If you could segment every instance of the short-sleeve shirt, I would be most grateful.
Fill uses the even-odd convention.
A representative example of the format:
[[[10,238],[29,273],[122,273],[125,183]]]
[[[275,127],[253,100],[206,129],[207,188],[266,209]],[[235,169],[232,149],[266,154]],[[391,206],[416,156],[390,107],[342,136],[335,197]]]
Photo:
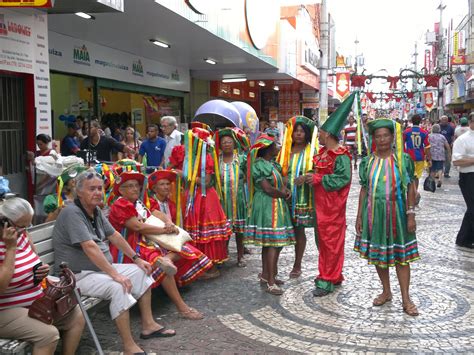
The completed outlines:
[[[153,141],[149,139],[145,140],[140,146],[139,155],[143,157],[146,153],[147,157],[147,166],[160,166],[162,162],[164,155],[166,147],[166,142],[162,137],[158,137]]]
[[[430,149],[431,155],[431,159],[434,161],[445,161],[445,145],[447,142],[446,138],[441,134],[439,133],[433,133],[429,135],[429,140],[431,145]]]
[[[446,126],[440,125],[441,130],[440,131],[441,134],[445,137],[449,144],[451,144],[453,139],[454,133],[455,131],[451,124],[448,123]]]
[[[113,150],[123,152],[125,145],[115,140],[114,138],[105,136],[100,136],[99,142],[95,145],[89,145],[89,137],[84,139],[81,144],[81,149],[89,149],[96,152],[96,159],[100,161],[111,161],[111,154]]]
[[[430,146],[429,139],[428,140],[429,133],[423,129],[418,126],[414,126],[407,129],[403,132],[404,144],[405,152],[410,155],[413,161],[423,161],[425,158],[425,154],[424,150]]]
[[[63,156],[67,156],[74,155],[80,148],[78,139],[75,137],[71,136],[67,135],[69,136],[64,137],[61,143],[61,155]]]
[[[351,146],[355,145],[356,141],[357,125],[358,124],[352,124],[354,125],[347,124],[344,128],[345,140],[345,144],[349,146]]]
[[[64,261],[68,263],[70,268],[74,273],[78,273],[84,270],[100,271],[98,267],[92,262],[82,249],[80,243],[91,240],[95,242],[109,262],[112,263],[112,257],[109,250],[108,240],[107,238],[114,234],[115,230],[107,219],[103,215],[101,209],[96,209],[96,231],[90,218],[85,216],[81,209],[75,204],[70,204],[62,210],[55,223],[52,236],[55,255],[55,272],[58,273],[60,263]]]

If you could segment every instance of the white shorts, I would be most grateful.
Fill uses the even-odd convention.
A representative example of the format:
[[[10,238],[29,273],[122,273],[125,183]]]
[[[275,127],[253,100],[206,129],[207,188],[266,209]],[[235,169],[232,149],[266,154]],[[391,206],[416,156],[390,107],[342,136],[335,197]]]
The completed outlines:
[[[125,293],[121,284],[115,281],[107,274],[103,272],[89,271],[83,271],[76,274],[77,286],[81,291],[82,294],[87,296],[110,300],[110,312],[112,320],[116,318],[123,312],[131,308],[137,301],[150,287],[154,282],[153,278],[147,275],[144,271],[134,264],[112,264],[118,273],[129,278],[132,285],[131,293]]]

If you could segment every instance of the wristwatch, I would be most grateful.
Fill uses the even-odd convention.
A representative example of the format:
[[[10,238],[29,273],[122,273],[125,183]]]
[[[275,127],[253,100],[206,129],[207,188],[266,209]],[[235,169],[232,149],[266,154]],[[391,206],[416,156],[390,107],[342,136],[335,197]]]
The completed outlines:
[[[134,262],[138,261],[136,260],[140,258],[140,254],[136,253],[132,258],[132,259]]]

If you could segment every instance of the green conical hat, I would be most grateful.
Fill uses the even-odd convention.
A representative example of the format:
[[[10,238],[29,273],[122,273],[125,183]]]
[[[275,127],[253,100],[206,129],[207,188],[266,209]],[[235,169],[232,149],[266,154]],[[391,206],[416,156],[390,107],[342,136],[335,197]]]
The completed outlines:
[[[333,112],[322,126],[321,129],[337,137],[344,126],[346,122],[348,115],[351,111],[356,92],[353,92],[347,99],[343,101],[341,105]]]

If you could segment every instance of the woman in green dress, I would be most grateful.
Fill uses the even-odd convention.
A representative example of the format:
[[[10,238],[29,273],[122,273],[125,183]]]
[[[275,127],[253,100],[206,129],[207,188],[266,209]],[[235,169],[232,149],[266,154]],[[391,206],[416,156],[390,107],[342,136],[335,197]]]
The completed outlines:
[[[262,272],[260,276],[261,283],[267,285],[267,292],[274,295],[280,295],[284,292],[278,285],[283,283],[276,279],[278,260],[282,247],[295,244],[294,233],[291,218],[286,200],[291,199],[291,193],[286,187],[281,172],[281,166],[274,160],[280,149],[274,137],[262,134],[257,140],[249,155],[247,172],[249,187],[249,195],[250,209],[245,229],[245,238],[244,243],[262,247]]]
[[[284,133],[283,144],[283,148],[277,160],[282,167],[282,173],[287,179],[287,186],[290,190],[292,194],[289,205],[295,233],[296,240],[295,249],[295,259],[292,271],[289,273],[290,278],[298,278],[302,275],[301,267],[306,245],[306,239],[305,228],[314,227],[314,209],[312,193],[312,186],[305,183],[305,174],[312,170],[313,166],[313,159],[314,155],[317,151],[317,130],[313,121],[303,116],[294,116],[287,122]]]
[[[221,203],[236,239],[237,249],[237,265],[245,268],[243,236],[248,207],[245,189],[246,156],[244,153],[249,146],[248,139],[243,131],[237,128],[225,128],[220,130],[216,134],[216,145],[219,149],[218,158],[219,170],[221,178],[222,190],[222,196]]]
[[[390,286],[389,267],[395,266],[400,286],[404,312],[412,316],[418,315],[417,307],[411,300],[409,295],[410,273],[410,263],[420,258],[415,233],[416,229],[415,214],[414,210],[416,195],[414,180],[414,164],[411,158],[402,151],[401,126],[392,120],[380,119],[369,122],[369,131],[371,138],[375,145],[374,151],[362,160],[359,170],[361,186],[356,227],[357,236],[354,249],[371,264],[375,266],[383,288],[383,292],[373,300],[373,306],[380,306],[392,300],[392,295]],[[391,149],[395,140],[397,152]]]

